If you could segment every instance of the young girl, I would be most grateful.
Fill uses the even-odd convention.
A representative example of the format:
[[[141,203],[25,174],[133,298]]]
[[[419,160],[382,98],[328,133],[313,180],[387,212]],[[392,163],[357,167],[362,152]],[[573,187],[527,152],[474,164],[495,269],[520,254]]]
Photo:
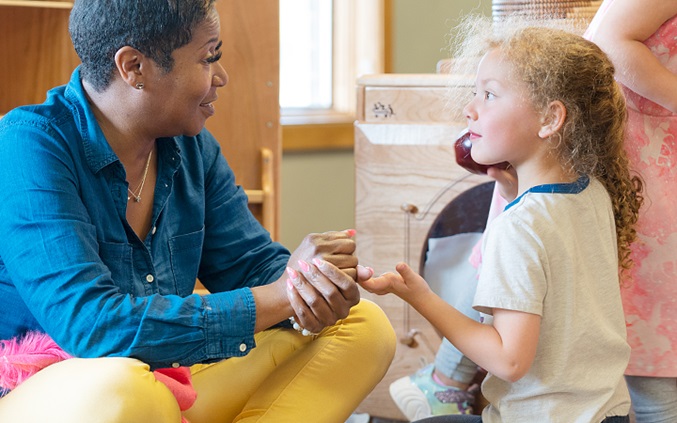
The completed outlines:
[[[489,372],[481,390],[490,403],[480,416],[435,416],[422,422],[561,422],[572,423],[627,422],[630,402],[623,376],[630,355],[621,303],[619,269],[630,268],[629,245],[635,238],[634,226],[641,203],[641,181],[629,173],[628,161],[622,147],[626,115],[624,99],[614,79],[614,66],[596,45],[571,32],[528,26],[501,37],[490,30],[477,71],[474,96],[464,110],[472,137],[472,159],[485,164],[509,161],[518,181],[512,189],[504,178],[497,179],[504,191],[517,196],[487,228],[482,247],[482,262],[474,307],[487,316],[482,324],[463,315],[433,293],[425,281],[403,262],[396,265],[396,272],[365,280],[372,271],[360,269],[361,286],[376,294],[394,293],[413,306],[469,358]],[[478,39],[471,38],[465,44],[478,46]]]

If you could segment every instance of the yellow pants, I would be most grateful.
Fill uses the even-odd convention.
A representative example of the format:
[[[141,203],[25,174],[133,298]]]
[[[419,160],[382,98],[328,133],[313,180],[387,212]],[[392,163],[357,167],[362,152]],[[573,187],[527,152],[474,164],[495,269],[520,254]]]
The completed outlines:
[[[198,395],[195,404],[183,415],[192,423],[266,422],[277,423],[343,423],[384,375],[393,359],[396,341],[394,331],[383,311],[372,302],[362,300],[347,317],[313,337],[306,337],[290,329],[272,329],[256,334],[257,346],[246,356],[192,367],[193,383]],[[79,359],[75,358],[51,365],[36,374],[0,400],[0,423],[180,423],[181,413],[174,397],[164,384],[156,380],[148,365],[135,359],[119,358]]]

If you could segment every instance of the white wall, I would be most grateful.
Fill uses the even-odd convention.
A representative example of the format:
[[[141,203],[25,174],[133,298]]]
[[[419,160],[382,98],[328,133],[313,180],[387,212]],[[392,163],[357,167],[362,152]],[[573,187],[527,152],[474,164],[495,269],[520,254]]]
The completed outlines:
[[[307,233],[352,228],[354,224],[354,163],[352,151],[326,151],[322,152],[286,153],[282,157],[281,182],[280,241],[289,248],[294,249]],[[461,14],[473,12],[491,15],[491,0],[393,0],[392,51],[394,73],[434,73],[437,61],[448,57],[449,35]]]

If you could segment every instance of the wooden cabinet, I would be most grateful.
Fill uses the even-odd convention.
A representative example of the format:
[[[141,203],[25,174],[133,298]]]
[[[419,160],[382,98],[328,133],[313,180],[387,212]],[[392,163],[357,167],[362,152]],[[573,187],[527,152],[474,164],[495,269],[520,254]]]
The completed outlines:
[[[15,107],[25,104],[39,103],[44,102],[46,91],[53,87],[68,82],[71,72],[78,64],[79,60],[72,46],[68,32],[68,19],[72,2],[52,1],[8,1],[0,0],[0,116]]]
[[[216,3],[220,15],[223,56],[222,63],[230,77],[229,84],[220,90],[215,114],[207,123],[207,128],[212,131],[221,144],[224,153],[235,172],[238,183],[246,188],[250,194],[252,210],[276,237],[279,218],[279,179],[281,150],[278,95],[279,77],[279,0],[221,0]],[[0,0],[0,116],[16,106],[44,102],[46,92],[52,87],[67,83],[74,68],[80,63],[72,46],[68,30],[69,13],[73,3],[68,1]]]
[[[488,177],[471,174],[456,163],[453,142],[466,123],[453,120],[452,107],[462,107],[448,102],[450,85],[469,91],[472,80],[441,74],[385,74],[361,77],[358,81],[358,116],[355,128],[356,198],[355,220],[357,251],[361,263],[373,267],[377,275],[394,269],[395,263],[405,260],[413,269],[419,269],[423,248],[429,229],[444,206],[461,193],[481,183],[489,181]],[[424,363],[433,363],[441,338],[430,324],[409,306],[394,295],[376,296],[363,292],[364,296],[380,305],[388,316],[400,340],[392,365],[384,378],[360,406],[358,410],[374,416],[400,420],[405,419],[389,396],[388,387],[393,381],[416,372]]]

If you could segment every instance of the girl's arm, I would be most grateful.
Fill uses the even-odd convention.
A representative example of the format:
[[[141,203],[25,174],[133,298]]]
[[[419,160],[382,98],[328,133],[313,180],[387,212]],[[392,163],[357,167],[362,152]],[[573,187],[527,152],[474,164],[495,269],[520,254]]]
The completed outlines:
[[[590,39],[596,43],[608,54],[615,66],[617,80],[638,94],[664,107],[672,112],[677,114],[677,76],[661,64],[658,59],[643,42],[658,30],[662,24],[677,14],[677,0],[615,0],[598,20],[599,25]]]
[[[493,309],[493,325],[482,324],[464,315],[435,294],[429,287],[425,280],[404,263],[400,263],[395,267],[399,274],[389,273],[359,282],[367,291],[381,295],[393,293],[409,303],[440,332],[465,355],[478,365],[499,378],[512,382],[517,381],[527,373],[533,362],[536,353],[541,317],[535,314],[501,309]]]

